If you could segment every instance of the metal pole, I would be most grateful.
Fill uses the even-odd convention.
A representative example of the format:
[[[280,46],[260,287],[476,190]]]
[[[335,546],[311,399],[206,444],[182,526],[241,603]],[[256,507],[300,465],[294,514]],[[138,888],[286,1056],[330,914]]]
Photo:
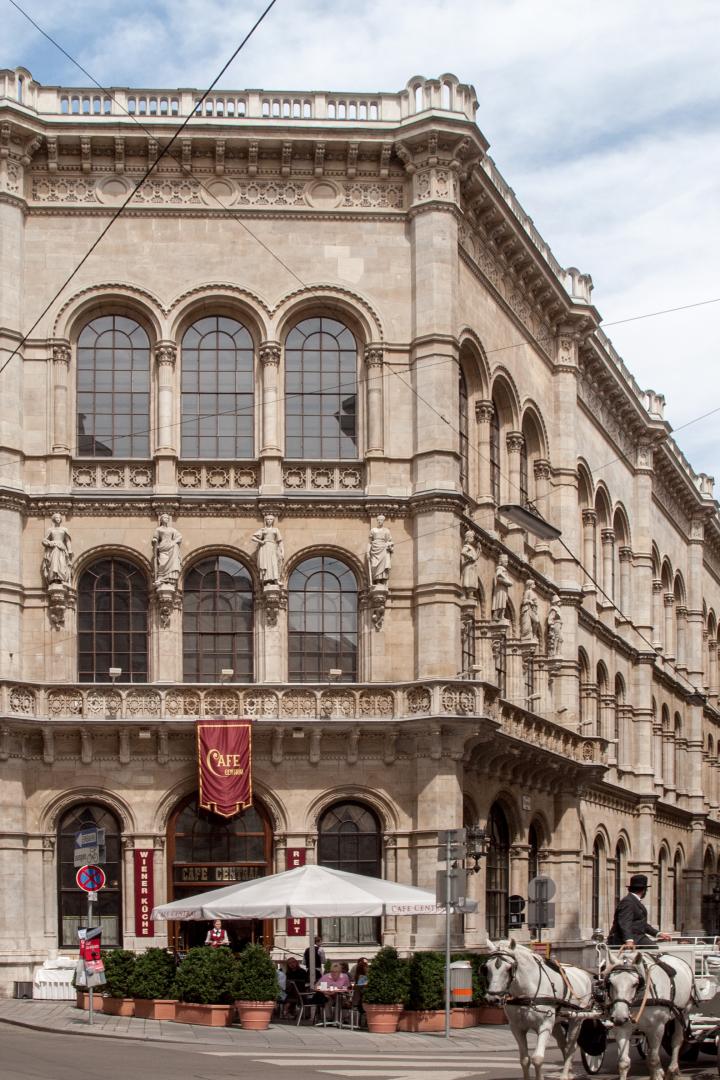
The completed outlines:
[[[93,1025],[94,1021],[93,1010],[93,990],[92,986],[88,986],[89,996],[89,1024]],[[87,899],[88,903],[87,924],[87,930],[89,930],[91,925],[92,907],[91,894],[88,890]]]
[[[451,844],[449,834],[446,843],[445,899],[446,912],[445,917],[445,1039],[450,1037],[451,1014],[450,1009],[450,974],[451,952],[451,906],[450,902],[451,890]]]
[[[316,981],[316,961],[315,944],[314,940],[315,936],[315,918],[308,918],[307,922],[309,943],[308,969],[310,989],[314,990]]]

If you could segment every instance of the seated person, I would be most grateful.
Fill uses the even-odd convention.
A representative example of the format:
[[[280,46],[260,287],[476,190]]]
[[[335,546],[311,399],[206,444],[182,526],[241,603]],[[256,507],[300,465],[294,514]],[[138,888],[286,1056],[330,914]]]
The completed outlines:
[[[286,971],[280,966],[278,966],[276,972],[279,990],[277,997],[278,1002],[285,1002],[287,998],[286,981]]]
[[[358,960],[351,973],[351,977],[353,982],[357,988],[361,988],[367,985],[369,964],[367,959],[363,957]]]
[[[301,966],[298,959],[291,955],[287,960],[285,973],[287,982],[292,982],[296,984],[301,993],[308,988],[309,975],[305,968]]]
[[[312,999],[312,1004],[325,1005],[334,994],[348,990],[351,986],[349,975],[343,972],[339,962],[333,962],[329,972],[322,975],[316,985],[316,991]]]

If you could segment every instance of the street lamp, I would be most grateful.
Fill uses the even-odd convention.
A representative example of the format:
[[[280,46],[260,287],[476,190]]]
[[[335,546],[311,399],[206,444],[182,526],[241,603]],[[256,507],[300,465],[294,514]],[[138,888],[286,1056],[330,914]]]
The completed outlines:
[[[498,512],[514,523],[544,540],[558,539],[561,535],[561,531],[546,521],[534,508],[517,504],[505,504],[498,507]]]

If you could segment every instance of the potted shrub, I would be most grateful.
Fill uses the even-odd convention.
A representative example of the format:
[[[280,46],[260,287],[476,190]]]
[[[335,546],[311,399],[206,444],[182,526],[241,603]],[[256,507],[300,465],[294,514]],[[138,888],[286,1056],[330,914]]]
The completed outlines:
[[[136,961],[136,954],[126,949],[113,949],[105,954],[104,959],[106,981],[105,988],[106,995],[103,1002],[103,1012],[113,1015],[130,1017],[134,1015],[134,1001],[129,992],[129,985]]]
[[[269,1025],[279,995],[279,986],[276,967],[265,950],[261,945],[248,945],[238,958],[234,987],[235,1002],[242,1028],[252,1030],[265,1030]]]
[[[174,958],[166,950],[159,948],[151,948],[137,958],[129,983],[129,993],[135,1000],[135,1016],[143,1019],[172,1020],[175,1016],[176,1000],[171,998],[171,992],[175,977],[176,970]]]
[[[175,1022],[201,1024],[207,1026],[229,1026],[233,1019],[233,985],[236,973],[236,962],[229,948],[225,947],[213,948],[201,946],[190,950],[177,970],[171,993],[177,1000]]]
[[[373,1033],[391,1033],[396,1032],[408,991],[408,963],[400,959],[396,950],[392,947],[383,947],[369,964],[368,980],[363,992],[363,1007],[367,1020],[368,1030]]]
[[[399,1026],[399,1030],[419,1032],[440,1031],[444,1029],[445,989],[445,955],[438,951],[414,953],[409,965],[409,988],[407,1010],[401,1019]]]

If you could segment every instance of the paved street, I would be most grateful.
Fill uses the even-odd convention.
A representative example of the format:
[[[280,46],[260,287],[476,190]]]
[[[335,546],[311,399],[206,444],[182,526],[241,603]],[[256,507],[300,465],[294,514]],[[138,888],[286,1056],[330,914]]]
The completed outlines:
[[[289,1068],[294,1080],[322,1080],[325,1076],[355,1080],[504,1080],[519,1077],[516,1052],[508,1028],[478,1028],[454,1033],[449,1043],[438,1035],[371,1036],[364,1033],[276,1024],[266,1033],[243,1032],[238,1029],[206,1029],[170,1024],[148,1028],[145,1021],[97,1017],[99,1023],[92,1029],[87,1026],[87,1016],[63,1003],[0,1002],[0,1075],[3,1080],[111,1080],[134,1080],[138,1077],[165,1080],[236,1080],[240,1077],[265,1080],[287,1080]],[[683,1067],[683,1074],[698,1080],[717,1080],[715,1061],[704,1057],[700,1065]],[[559,1054],[554,1048],[548,1056],[547,1080],[559,1076]],[[601,1076],[616,1076],[614,1052],[610,1048]],[[632,1076],[648,1076],[644,1063],[634,1061]],[[576,1078],[585,1075],[578,1057],[575,1063]]]

